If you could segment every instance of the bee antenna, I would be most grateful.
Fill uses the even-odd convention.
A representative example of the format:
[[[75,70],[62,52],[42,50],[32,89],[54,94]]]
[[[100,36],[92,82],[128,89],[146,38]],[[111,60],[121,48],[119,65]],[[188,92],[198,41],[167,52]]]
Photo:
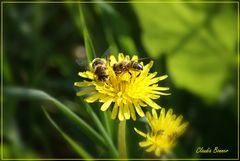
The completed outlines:
[[[146,57],[144,58],[140,58],[137,60],[147,60],[151,58]]]

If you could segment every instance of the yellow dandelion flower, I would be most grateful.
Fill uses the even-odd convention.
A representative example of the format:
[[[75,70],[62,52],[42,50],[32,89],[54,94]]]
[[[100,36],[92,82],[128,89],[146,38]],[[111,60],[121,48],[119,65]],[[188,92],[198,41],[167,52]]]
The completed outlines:
[[[158,72],[150,73],[149,72],[153,64],[153,61],[146,65],[141,62],[139,64],[138,61],[138,57],[134,56],[130,59],[129,55],[125,56],[121,53],[118,56],[118,61],[114,56],[110,56],[109,60],[105,58],[106,66],[104,69],[105,71],[100,73],[104,73],[104,79],[99,79],[94,70],[91,62],[89,71],[83,72],[79,72],[79,76],[89,79],[91,81],[75,82],[74,85],[80,87],[88,87],[85,89],[77,92],[77,96],[89,94],[85,99],[86,102],[90,103],[98,101],[103,103],[100,109],[105,112],[109,108],[111,104],[114,104],[112,109],[111,118],[114,119],[118,116],[118,119],[121,121],[126,119],[130,119],[130,116],[134,120],[136,120],[136,112],[139,116],[144,117],[145,115],[141,107],[149,106],[155,109],[160,109],[161,107],[152,100],[158,99],[161,95],[169,95],[170,93],[164,92],[170,89],[167,87],[162,87],[158,86],[158,82],[167,78],[167,74],[159,77],[155,77]],[[133,70],[128,67],[124,68],[122,72],[116,72],[113,66],[117,64],[123,62],[134,62],[138,63],[142,68],[142,70]]]
[[[183,134],[188,124],[187,122],[181,123],[183,116],[181,115],[176,118],[176,115],[173,114],[173,110],[169,109],[165,115],[165,110],[166,109],[162,108],[160,114],[159,118],[156,111],[157,110],[152,109],[152,116],[148,111],[146,114],[149,125],[151,129],[151,131],[147,134],[142,132],[135,128],[134,129],[139,135],[143,136],[146,140],[139,142],[139,146],[142,147],[147,148],[146,151],[149,152],[155,151],[155,155],[158,156],[163,153],[169,153],[171,149],[175,146],[176,142],[176,139]]]

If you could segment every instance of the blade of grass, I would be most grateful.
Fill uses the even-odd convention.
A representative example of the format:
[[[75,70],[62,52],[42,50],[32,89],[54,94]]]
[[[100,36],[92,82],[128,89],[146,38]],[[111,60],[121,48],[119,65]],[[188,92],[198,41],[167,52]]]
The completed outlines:
[[[94,111],[93,111],[91,106],[83,101],[81,97],[80,98],[81,100],[85,106],[87,111],[90,115],[93,120],[98,128],[99,128],[99,130],[102,134],[105,140],[107,145],[108,145],[109,149],[109,150],[112,154],[113,157],[117,157],[118,155],[117,149],[116,148],[111,139],[111,138],[106,131],[106,130],[97,116]]]
[[[89,34],[86,24],[84,17],[83,10],[83,6],[82,8],[81,4],[79,4],[79,9],[80,23],[81,21],[83,35],[86,52],[86,56],[87,56],[88,63],[92,63],[91,62],[96,56],[94,48],[90,37]]]
[[[110,118],[108,114],[108,111],[104,112],[101,112],[100,115],[101,119],[102,119],[106,129],[106,131],[108,134],[111,139],[112,137],[112,133],[111,132],[110,125],[109,120],[110,122],[109,118]]]
[[[92,156],[86,151],[70,137],[62,130],[61,129],[50,116],[47,111],[43,108],[44,113],[50,122],[57,130],[69,144],[76,152],[78,155],[85,159],[92,160]]]
[[[78,116],[74,113],[66,106],[59,101],[43,91],[34,89],[30,89],[18,87],[8,87],[4,90],[6,94],[17,97],[24,97],[30,99],[46,100],[51,101],[56,105],[57,109],[64,113],[63,114],[74,122],[80,127],[82,131],[94,141],[102,145],[106,146],[106,143],[101,135],[98,134],[94,129]]]

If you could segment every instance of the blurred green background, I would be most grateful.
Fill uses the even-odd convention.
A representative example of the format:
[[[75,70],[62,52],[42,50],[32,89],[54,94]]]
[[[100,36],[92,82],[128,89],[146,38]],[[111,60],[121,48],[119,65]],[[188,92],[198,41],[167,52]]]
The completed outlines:
[[[26,3],[3,3],[3,10],[3,76],[4,93],[3,108],[3,158],[82,158],[64,138],[49,121],[43,111],[43,106],[63,131],[94,158],[109,158],[108,151],[89,138],[78,125],[74,123],[58,110],[55,105],[27,89],[32,88],[46,92],[64,104],[92,127],[96,128],[83,102],[75,95],[76,90],[73,86],[74,82],[81,80],[76,73],[87,69],[81,64],[77,64],[75,59],[86,61],[83,32],[84,26],[80,19],[84,16],[86,28],[91,39],[97,56],[100,57],[109,51],[115,55],[120,52],[131,55],[137,54],[142,58],[148,58],[155,61],[152,71],[158,71],[159,75],[169,74],[167,81],[160,82],[160,86],[169,86],[173,95],[161,98],[156,102],[166,108],[172,107],[177,115],[182,114],[190,124],[188,130],[180,140],[171,157],[176,158],[236,158],[238,153],[237,146],[238,113],[237,106],[237,62],[238,30],[237,3],[183,3],[177,3],[109,3],[75,4],[67,3],[38,3],[34,4]],[[151,154],[146,153],[137,145],[141,138],[133,130],[133,126],[146,131],[146,125],[144,121],[127,121],[127,140],[128,154],[130,158],[155,157]],[[217,154],[199,154],[195,152],[197,147],[228,149],[229,153]],[[110,121],[111,138],[116,146],[116,125],[119,121]],[[101,117],[98,103],[91,105],[96,114]],[[144,60],[145,64],[150,60]]]

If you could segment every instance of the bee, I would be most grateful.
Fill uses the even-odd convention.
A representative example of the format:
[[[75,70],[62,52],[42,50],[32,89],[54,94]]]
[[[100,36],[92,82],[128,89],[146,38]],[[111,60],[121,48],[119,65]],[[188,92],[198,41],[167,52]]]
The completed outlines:
[[[108,76],[107,67],[107,60],[102,58],[95,58],[92,62],[92,68],[94,72],[94,73],[100,81],[103,81],[107,79],[109,75]]]
[[[134,71],[138,71],[143,70],[143,66],[139,63],[137,61],[123,60],[122,62],[116,63],[113,65],[113,69],[116,74],[120,74],[124,72],[129,72],[130,76],[131,75],[130,71],[132,70]]]
[[[90,70],[96,75],[98,80],[102,81],[106,80],[109,76],[108,72],[107,71],[107,67],[110,66],[110,62],[109,55],[111,51],[109,47],[103,54],[101,58],[97,58],[93,59],[90,65],[89,67],[89,65],[86,56],[86,51],[84,47],[82,46],[76,46],[73,50],[73,55],[76,59],[76,63],[83,69],[86,70]]]

